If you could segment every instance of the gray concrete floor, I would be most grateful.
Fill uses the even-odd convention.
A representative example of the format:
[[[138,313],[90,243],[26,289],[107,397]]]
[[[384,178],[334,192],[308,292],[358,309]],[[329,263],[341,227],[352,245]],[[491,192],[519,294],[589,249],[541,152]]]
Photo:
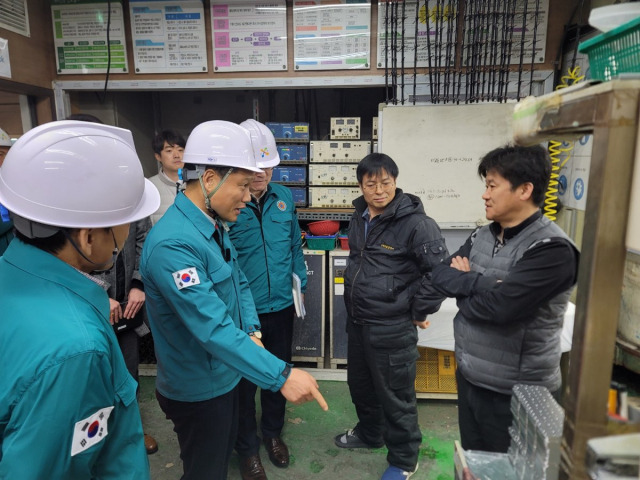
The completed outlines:
[[[356,418],[346,382],[319,380],[320,387],[331,409],[324,413],[314,402],[299,406],[288,404],[286,422],[282,437],[290,448],[291,463],[288,469],[279,469],[271,464],[265,452],[261,449],[261,455],[269,480],[308,480],[379,479],[386,466],[386,448],[370,450],[353,450],[341,449],[334,446],[333,436],[355,426]],[[459,438],[456,402],[449,400],[421,400],[418,401],[419,421],[423,435],[418,472],[411,478],[417,480],[454,480],[453,456],[453,441]],[[177,440],[170,421],[166,420],[155,399],[155,377],[141,377],[140,406],[145,432],[155,437],[159,444],[159,452],[149,456],[152,480],[179,480],[182,474],[182,467]],[[234,453],[231,460],[228,479],[239,480],[238,459]]]

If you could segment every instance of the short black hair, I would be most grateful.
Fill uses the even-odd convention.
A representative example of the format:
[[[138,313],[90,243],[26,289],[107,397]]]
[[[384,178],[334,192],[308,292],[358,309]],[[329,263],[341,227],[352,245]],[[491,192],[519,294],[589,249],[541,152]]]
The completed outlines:
[[[39,249],[54,255],[61,251],[67,241],[67,235],[69,234],[69,230],[66,232],[61,229],[52,236],[44,238],[29,238],[16,229],[14,229],[14,233],[17,238],[26,244],[33,246]]]
[[[359,163],[356,170],[356,174],[358,183],[361,184],[365,176],[373,176],[373,177],[381,175],[383,170],[387,172],[394,180],[398,177],[399,171],[397,164],[388,155],[381,153],[371,153],[363,158]]]
[[[532,199],[535,205],[541,206],[544,202],[545,194],[549,184],[551,173],[551,163],[547,150],[539,145],[526,147],[522,146],[506,145],[489,152],[482,158],[478,167],[478,173],[480,177],[485,178],[489,172],[494,171],[510,182],[512,190],[525,183],[533,183]]]
[[[105,123],[100,120],[100,119],[93,115],[89,114],[81,113],[77,113],[79,114],[72,114],[67,117],[66,120],[72,120],[89,122],[102,124]]]
[[[157,134],[156,134],[152,141],[152,148],[155,154],[160,154],[164,147],[165,141],[169,146],[174,146],[176,145],[184,148],[186,144],[184,137],[179,133],[173,130],[164,130]]]

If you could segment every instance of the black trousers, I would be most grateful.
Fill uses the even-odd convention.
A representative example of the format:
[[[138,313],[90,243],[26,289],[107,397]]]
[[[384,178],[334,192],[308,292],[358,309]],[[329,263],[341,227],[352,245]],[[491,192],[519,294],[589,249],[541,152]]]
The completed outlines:
[[[513,415],[511,411],[511,395],[503,394],[477,386],[469,382],[458,370],[456,376],[458,395],[458,414],[462,448],[492,452],[506,453],[510,444],[511,438],[508,430],[513,421]],[[561,390],[556,390],[550,394],[558,401],[560,397]]]
[[[290,306],[280,311],[258,315],[261,323],[262,341],[266,349],[277,357],[289,363],[291,362],[291,349],[293,333],[294,307]],[[236,443],[236,450],[241,457],[247,457],[259,453],[260,440],[257,434],[256,408],[255,399],[257,386],[245,379],[241,379],[239,390],[239,418],[238,437]],[[260,428],[263,437],[271,438],[280,436],[284,424],[286,400],[279,391],[260,390],[261,412]]]
[[[117,339],[126,364],[127,369],[133,378],[138,382],[139,378],[138,370],[139,366],[139,337],[135,330],[129,330],[117,334]]]
[[[348,384],[359,422],[356,427],[357,434],[364,441],[371,444],[380,444],[383,440],[388,449],[387,459],[389,464],[408,471],[414,470],[418,460],[419,449],[422,438],[418,422],[415,386],[418,335],[415,326],[408,320],[400,324],[388,325],[367,325],[355,324],[349,318],[347,322],[348,344],[348,368],[347,372]]]
[[[507,395],[479,387],[467,381],[458,369],[456,375],[458,394],[458,414],[462,448],[466,450],[470,449],[475,450],[506,453],[510,443],[510,437],[508,429],[512,422],[513,418],[510,407],[511,395]]]
[[[197,402],[184,402],[168,399],[156,391],[156,397],[167,418],[173,422],[180,448],[180,457],[183,462],[184,473],[181,480],[223,480],[227,478],[228,465],[233,449],[237,432],[238,412],[238,386],[221,396],[208,400]]]

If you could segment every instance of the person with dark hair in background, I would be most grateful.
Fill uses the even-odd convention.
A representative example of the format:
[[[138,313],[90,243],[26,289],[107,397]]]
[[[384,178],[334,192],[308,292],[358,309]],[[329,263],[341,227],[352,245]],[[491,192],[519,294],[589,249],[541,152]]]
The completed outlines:
[[[139,338],[151,332],[146,324],[144,304],[145,300],[144,286],[139,271],[140,258],[144,241],[151,226],[150,218],[146,217],[131,223],[128,236],[114,264],[109,268],[100,272],[94,272],[94,275],[102,281],[109,297],[110,311],[110,321],[114,328],[128,371],[139,385],[139,365],[140,361],[139,346]],[[80,113],[71,115],[66,119],[103,124],[99,118],[90,114]],[[152,436],[145,433],[144,438],[145,447],[148,454],[152,454],[158,451],[158,444]],[[139,386],[136,391],[139,395]]]
[[[475,230],[462,247],[432,273],[433,286],[441,293],[456,298],[459,310],[454,319],[455,353],[457,364],[458,406],[461,443],[464,449],[506,452],[511,441],[508,429],[512,422],[510,405],[513,386],[517,384],[543,385],[558,399],[561,385],[560,363],[561,351],[561,331],[571,290],[576,283],[579,254],[574,244],[562,230],[543,215],[540,209],[550,180],[551,164],[546,150],[542,147],[505,146],[487,153],[479,163],[478,174],[485,179],[486,188],[482,198],[485,204],[486,218],[492,222]]]
[[[416,327],[424,329],[428,327],[427,315],[437,311],[444,297],[434,292],[430,284],[430,271],[449,255],[439,227],[434,220],[426,215],[420,199],[395,187],[399,171],[395,162],[386,154],[372,153],[363,158],[356,170],[357,179],[363,195],[354,200],[355,211],[349,226],[349,260],[345,273],[345,301],[347,312],[348,356],[347,380],[359,423],[352,429],[335,437],[334,443],[340,448],[377,448],[387,445],[389,466],[382,476],[382,480],[405,480],[418,469],[418,457],[422,436],[419,428],[415,387],[418,333]]]
[[[171,130],[163,130],[152,139],[152,147],[156,159],[159,163],[160,169],[157,174],[149,178],[154,185],[158,188],[161,196],[161,205],[158,211],[151,216],[151,222],[153,226],[163,215],[169,207],[173,204],[178,190],[182,186],[182,181],[179,177],[178,172],[185,165],[182,161],[186,143],[184,138],[178,132]]]
[[[111,267],[128,234],[129,224],[149,216],[159,206],[159,194],[151,182],[145,180],[130,131],[101,124],[73,121],[46,123],[25,133],[12,147],[0,172],[0,201],[11,213],[17,235],[0,260],[0,302],[4,311],[0,322],[0,450],[0,479],[149,479],[150,475],[136,394],[136,385],[127,370],[109,319],[109,303],[102,284],[91,272]]]
[[[8,246],[13,237],[13,223],[10,218],[8,210],[0,203],[0,257]],[[5,158],[11,147],[12,143],[10,136],[0,127],[0,168],[1,168]]]

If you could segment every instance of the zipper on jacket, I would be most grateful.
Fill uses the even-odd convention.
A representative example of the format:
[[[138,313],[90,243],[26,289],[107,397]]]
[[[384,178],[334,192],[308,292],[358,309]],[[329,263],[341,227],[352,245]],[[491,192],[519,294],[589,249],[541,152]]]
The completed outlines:
[[[267,254],[265,238],[263,227],[262,216],[263,212],[257,207],[250,205],[250,207],[256,216],[259,223],[262,241],[262,245],[265,262],[265,268],[267,280],[269,302],[271,302],[271,293],[270,282],[269,267],[267,258]],[[266,198],[265,200],[265,207],[266,205]]]

